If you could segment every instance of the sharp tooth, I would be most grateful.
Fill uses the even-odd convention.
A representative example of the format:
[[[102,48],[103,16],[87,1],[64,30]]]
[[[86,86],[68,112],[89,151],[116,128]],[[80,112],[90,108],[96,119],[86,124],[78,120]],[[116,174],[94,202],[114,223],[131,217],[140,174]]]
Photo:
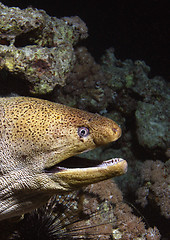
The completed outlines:
[[[105,161],[99,165],[97,166],[99,167],[106,166],[110,166],[122,161],[125,161],[121,158],[115,158]]]

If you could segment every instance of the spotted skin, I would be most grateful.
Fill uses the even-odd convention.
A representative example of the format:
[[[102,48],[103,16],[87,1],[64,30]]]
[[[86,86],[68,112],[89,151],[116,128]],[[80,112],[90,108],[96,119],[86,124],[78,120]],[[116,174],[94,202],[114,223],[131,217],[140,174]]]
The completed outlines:
[[[121,136],[121,129],[115,122],[102,116],[48,101],[34,98],[20,97],[13,97],[9,98],[0,98],[0,220],[14,216],[20,215],[42,205],[45,202],[55,193],[66,191],[71,191],[79,187],[125,173],[127,169],[127,164],[125,160],[121,159],[115,160],[114,164],[110,164],[103,166],[80,168],[63,168],[59,166],[64,160],[85,151],[87,151],[116,140]],[[82,136],[79,132],[82,127],[88,131],[86,136]]]

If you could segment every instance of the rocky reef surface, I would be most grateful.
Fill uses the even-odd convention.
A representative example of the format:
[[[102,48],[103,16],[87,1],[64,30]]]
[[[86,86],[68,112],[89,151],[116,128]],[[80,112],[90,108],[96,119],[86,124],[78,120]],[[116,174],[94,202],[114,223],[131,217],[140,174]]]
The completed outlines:
[[[133,212],[133,208],[123,201],[123,197],[121,192],[115,183],[111,180],[106,181],[91,185],[68,195],[60,195],[50,199],[48,203],[43,207],[25,215],[24,219],[17,224],[16,229],[10,238],[11,240],[24,239],[37,239],[38,237],[41,239],[80,239],[107,240],[112,239],[127,240],[132,239],[145,240],[143,239],[152,240],[160,240],[160,233],[156,227],[152,228],[145,225],[142,218],[137,216]],[[42,227],[41,232],[37,226]]]
[[[78,17],[64,17],[60,19],[47,15],[46,11],[34,9],[30,7],[23,10],[15,7],[9,8],[0,3],[0,92],[1,96],[18,95],[24,95],[41,97],[75,107],[102,114],[119,123],[123,131],[121,139],[117,142],[106,147],[85,153],[84,156],[95,159],[104,159],[114,157],[122,157],[128,161],[129,169],[126,175],[119,177],[112,181],[92,186],[83,191],[85,202],[81,203],[81,207],[85,204],[89,217],[88,224],[99,225],[98,216],[91,217],[92,212],[96,212],[103,204],[108,204],[106,208],[111,209],[102,213],[109,218],[109,224],[104,224],[99,227],[99,231],[104,235],[112,236],[112,239],[132,239],[145,240],[160,239],[162,234],[164,240],[168,239],[168,220],[170,216],[170,195],[169,186],[170,182],[169,173],[170,165],[168,160],[170,156],[168,128],[170,97],[169,84],[160,76],[149,78],[150,67],[142,60],[133,61],[129,59],[122,61],[116,58],[113,48],[108,49],[102,57],[100,63],[97,63],[86,47],[77,45],[78,41],[88,36],[86,24]],[[81,239],[88,239],[88,235],[97,230],[92,229],[80,230],[82,226],[79,226],[80,235],[87,236]],[[18,230],[12,235],[18,239],[22,239],[22,232],[24,224],[23,220]],[[25,221],[30,220],[31,216],[35,216],[35,212],[25,217]],[[142,213],[139,217],[135,210],[139,208]],[[56,218],[50,217],[51,222],[56,224]],[[72,223],[69,227],[76,232],[75,227]],[[45,209],[39,211],[47,216]],[[77,196],[69,198],[79,201]],[[89,239],[111,239],[94,237]],[[63,206],[67,198],[63,197]],[[80,225],[86,223],[81,219]],[[146,213],[149,208],[153,211]],[[104,191],[107,187],[109,192]],[[93,209],[89,207],[96,205]],[[66,237],[60,239],[70,239]]]
[[[34,94],[44,94],[53,90],[56,85],[64,86],[68,74],[73,67],[75,58],[73,47],[79,40],[87,37],[87,28],[84,22],[78,17],[74,17],[58,19],[55,17],[51,17],[46,14],[45,11],[31,8],[27,8],[23,10],[15,7],[9,8],[0,3],[0,19],[1,17],[0,26],[0,69],[4,69],[19,78],[24,79],[28,82],[30,92]]]

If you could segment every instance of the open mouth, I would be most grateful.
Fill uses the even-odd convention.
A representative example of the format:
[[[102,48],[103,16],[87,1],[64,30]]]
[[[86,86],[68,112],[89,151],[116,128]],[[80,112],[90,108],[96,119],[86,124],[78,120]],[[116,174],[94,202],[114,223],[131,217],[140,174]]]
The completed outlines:
[[[88,159],[75,156],[64,160],[61,162],[49,168],[45,168],[44,172],[45,171],[47,173],[57,173],[63,171],[76,170],[76,169],[80,171],[84,170],[93,169],[95,170],[100,169],[106,169],[113,166],[118,165],[116,164],[123,162],[123,163],[127,162],[123,159],[121,158],[113,158],[105,161],[93,160]],[[128,169],[123,170],[126,172],[127,170]],[[124,167],[127,168],[127,166]],[[127,165],[126,163],[125,165]]]
[[[44,170],[47,175],[55,182],[63,187],[64,189],[69,190],[73,190],[77,188],[108,179],[117,176],[119,176],[126,173],[127,171],[127,163],[124,159],[120,158],[113,158],[109,160],[103,161],[91,160],[75,156],[70,158],[69,158],[51,167],[47,168]]]

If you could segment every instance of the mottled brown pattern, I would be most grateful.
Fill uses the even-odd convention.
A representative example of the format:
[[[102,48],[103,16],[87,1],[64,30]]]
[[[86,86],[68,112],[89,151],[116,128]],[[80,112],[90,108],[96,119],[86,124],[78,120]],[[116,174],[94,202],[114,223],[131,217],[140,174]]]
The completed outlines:
[[[64,160],[84,151],[90,150],[98,146],[117,140],[121,134],[121,130],[115,122],[109,119],[96,114],[89,113],[81,110],[72,108],[59,104],[34,98],[18,97],[13,97],[9,98],[0,98],[1,119],[0,130],[1,134],[0,141],[0,218],[6,218],[24,213],[43,204],[51,196],[57,192],[70,191],[78,187],[103,180],[118,175],[125,173],[127,169],[127,164],[125,160],[121,159],[115,159],[105,162],[103,166],[99,163],[92,167],[88,167],[81,168],[77,167],[71,168],[61,168],[58,164]],[[79,127],[84,127],[88,129],[89,133],[86,137],[79,136],[78,131]]]

